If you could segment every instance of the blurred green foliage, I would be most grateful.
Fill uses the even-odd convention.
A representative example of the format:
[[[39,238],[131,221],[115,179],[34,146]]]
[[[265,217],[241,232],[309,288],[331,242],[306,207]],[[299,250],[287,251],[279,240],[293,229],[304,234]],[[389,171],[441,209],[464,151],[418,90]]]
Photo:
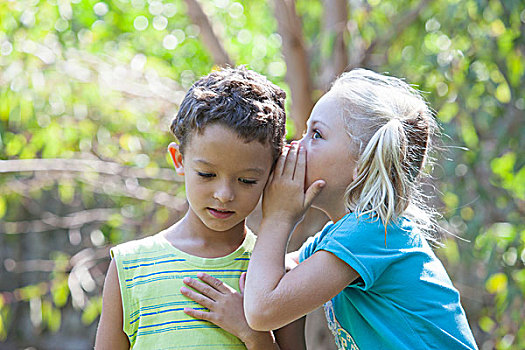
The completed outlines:
[[[180,178],[171,172],[165,148],[172,139],[168,133],[169,122],[186,90],[196,79],[214,69],[214,63],[199,35],[201,29],[189,19],[184,1],[110,0],[106,1],[74,0],[0,1],[0,160],[19,160],[27,163],[9,163],[13,170],[0,169],[0,341],[31,343],[29,333],[20,331],[21,319],[28,318],[39,336],[67,329],[62,315],[68,307],[76,310],[80,324],[92,325],[101,311],[100,294],[110,245],[155,232],[175,221],[184,210],[184,190]],[[348,32],[345,39],[350,57],[395,31],[395,35],[374,49],[362,66],[404,77],[426,93],[446,136],[435,174],[442,227],[454,235],[444,234],[445,247],[437,250],[462,294],[463,302],[481,349],[525,349],[525,222],[524,114],[525,104],[525,8],[522,0],[436,0],[428,3],[403,31],[397,33],[391,25],[420,1],[349,1]],[[284,55],[271,4],[265,1],[201,0],[201,4],[221,42],[234,62],[261,72],[286,90]],[[295,2],[301,19],[317,95],[324,89],[318,81],[334,40],[322,32],[324,2],[299,0]],[[79,162],[59,162],[70,158]]]

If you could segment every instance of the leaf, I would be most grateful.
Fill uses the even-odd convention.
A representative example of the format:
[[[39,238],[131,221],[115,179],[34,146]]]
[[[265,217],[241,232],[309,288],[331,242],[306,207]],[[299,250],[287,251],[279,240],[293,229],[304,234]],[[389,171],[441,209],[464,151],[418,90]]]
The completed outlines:
[[[508,285],[508,280],[507,276],[503,273],[497,273],[490,276],[486,283],[486,288],[489,293],[494,294],[499,294],[506,290]]]
[[[0,220],[5,214],[7,209],[6,202],[6,201],[3,196],[0,196]]]
[[[102,305],[102,298],[100,297],[94,297],[89,300],[88,304],[84,310],[82,314],[82,323],[85,325],[91,325],[100,314]]]
[[[488,333],[492,332],[492,331],[496,325],[496,324],[491,318],[487,316],[482,316],[484,317],[480,318],[479,323],[480,328],[485,332]]]
[[[502,103],[506,103],[510,102],[511,98],[511,93],[509,88],[507,84],[506,83],[502,83],[498,85],[498,86],[495,93],[495,98]]]

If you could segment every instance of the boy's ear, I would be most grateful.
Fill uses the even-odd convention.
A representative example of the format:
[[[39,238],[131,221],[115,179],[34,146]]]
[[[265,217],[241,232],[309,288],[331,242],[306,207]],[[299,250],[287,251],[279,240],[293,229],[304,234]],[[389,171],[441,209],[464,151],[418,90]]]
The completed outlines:
[[[168,151],[174,164],[175,169],[177,174],[180,175],[184,175],[183,157],[180,151],[179,146],[179,145],[174,142],[171,142],[168,147]]]

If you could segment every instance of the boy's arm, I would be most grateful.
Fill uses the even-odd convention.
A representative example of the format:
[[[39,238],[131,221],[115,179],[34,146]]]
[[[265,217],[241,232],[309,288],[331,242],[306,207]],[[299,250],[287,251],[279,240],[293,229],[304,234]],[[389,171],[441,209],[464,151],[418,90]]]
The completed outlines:
[[[286,349],[295,350],[302,350],[306,349],[305,333],[305,326],[306,316],[305,316],[281,328],[274,331],[274,335],[277,343],[278,343],[281,350],[288,350]],[[285,261],[285,268],[286,272],[289,272],[299,264],[299,251],[295,251],[286,254]]]
[[[129,350],[130,344],[127,336],[123,330],[123,311],[119,284],[117,270],[114,260],[112,260],[108,269],[103,291],[103,299],[102,312],[97,331],[95,345],[95,350]]]
[[[274,331],[274,335],[277,342],[281,350],[306,350],[305,331],[305,326],[306,316],[301,318],[279,329]]]

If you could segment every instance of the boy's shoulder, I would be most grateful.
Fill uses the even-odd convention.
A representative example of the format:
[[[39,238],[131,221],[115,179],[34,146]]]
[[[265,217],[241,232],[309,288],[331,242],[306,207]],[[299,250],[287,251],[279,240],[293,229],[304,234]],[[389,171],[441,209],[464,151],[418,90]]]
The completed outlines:
[[[111,253],[112,257],[119,256],[128,256],[137,254],[152,253],[157,252],[160,250],[165,249],[165,244],[160,238],[159,233],[153,235],[119,244],[111,249]]]
[[[118,244],[118,245],[111,248],[110,253],[112,258],[120,257],[124,257],[155,255],[168,251],[188,257],[192,257],[191,255],[181,251],[174,247],[169,241],[164,238],[165,231],[162,231],[156,234],[142,238]],[[256,241],[256,235],[246,226],[246,234],[245,238],[237,250],[227,257],[238,254],[251,255]]]

